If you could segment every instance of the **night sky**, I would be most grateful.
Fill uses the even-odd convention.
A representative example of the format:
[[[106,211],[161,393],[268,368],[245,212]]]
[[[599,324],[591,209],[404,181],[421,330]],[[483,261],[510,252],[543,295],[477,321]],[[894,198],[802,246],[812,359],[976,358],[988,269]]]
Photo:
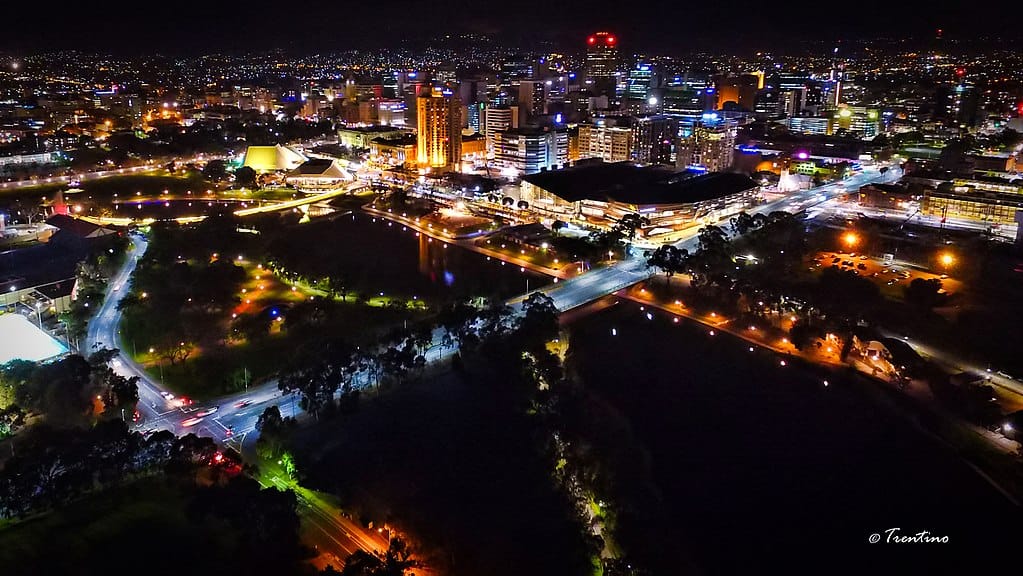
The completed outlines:
[[[810,39],[832,40],[883,37],[922,39],[934,37],[934,29],[943,28],[947,38],[965,39],[994,35],[1023,38],[1022,10],[1010,0],[968,3],[963,0],[867,0],[856,2],[782,2],[765,0],[677,1],[652,0],[634,3],[606,0],[579,1],[519,0],[504,2],[473,0],[389,0],[381,2],[234,0],[213,8],[213,2],[103,2],[89,6],[78,2],[73,9],[60,10],[60,4],[19,1],[4,6],[0,49],[42,50],[71,48],[122,53],[153,51],[186,53],[277,48],[299,51],[327,50],[396,45],[403,39],[428,40],[431,34],[470,32],[486,33],[510,40],[548,40],[567,49],[594,29],[610,29],[622,37],[624,50],[669,52],[687,48],[740,49],[768,49]]]

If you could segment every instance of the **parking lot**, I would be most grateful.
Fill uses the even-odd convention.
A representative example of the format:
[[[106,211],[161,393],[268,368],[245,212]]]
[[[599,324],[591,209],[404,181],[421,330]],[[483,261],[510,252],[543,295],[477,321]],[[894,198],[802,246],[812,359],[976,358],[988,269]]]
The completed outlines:
[[[828,267],[833,267],[849,271],[874,281],[887,296],[901,296],[902,290],[915,279],[938,279],[942,281],[943,289],[950,294],[958,292],[961,288],[961,282],[945,274],[931,272],[897,261],[887,266],[882,259],[854,252],[822,251],[813,256],[809,263],[809,272],[819,272]]]

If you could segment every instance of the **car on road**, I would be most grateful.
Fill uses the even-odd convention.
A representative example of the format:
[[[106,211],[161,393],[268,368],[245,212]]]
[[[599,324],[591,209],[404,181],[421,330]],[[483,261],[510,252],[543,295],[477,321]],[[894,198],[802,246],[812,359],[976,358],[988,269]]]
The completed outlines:
[[[234,406],[236,408],[243,408],[248,406],[252,404],[253,401],[250,399],[244,399],[235,403]]]
[[[208,416],[218,411],[219,407],[215,406],[199,410],[195,415],[200,418]]]
[[[201,422],[204,419],[201,417],[192,417],[182,421],[181,425],[184,427],[192,427]]]

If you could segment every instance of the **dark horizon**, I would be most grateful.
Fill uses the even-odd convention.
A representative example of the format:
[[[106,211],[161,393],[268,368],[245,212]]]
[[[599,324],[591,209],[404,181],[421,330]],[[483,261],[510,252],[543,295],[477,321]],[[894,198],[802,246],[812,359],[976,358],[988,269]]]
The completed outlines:
[[[715,4],[654,2],[645,4],[642,11],[626,12],[611,2],[594,1],[583,10],[551,3],[525,2],[487,12],[476,3],[454,0],[440,7],[404,0],[394,0],[383,9],[378,5],[305,4],[286,10],[265,0],[251,0],[244,10],[190,11],[161,8],[159,12],[140,11],[138,7],[106,3],[103,8],[35,25],[39,18],[35,5],[21,3],[7,8],[8,22],[16,23],[0,43],[0,51],[43,52],[71,49],[114,54],[157,53],[189,55],[216,52],[248,52],[280,49],[292,52],[331,52],[359,48],[396,47],[405,43],[423,44],[450,35],[473,33],[491,36],[503,44],[537,45],[544,43],[561,50],[570,50],[588,34],[599,29],[612,30],[623,39],[623,51],[667,54],[689,50],[736,51],[790,49],[805,42],[841,42],[885,38],[923,44],[934,39],[939,28],[946,40],[964,45],[989,37],[1015,42],[1023,39],[1023,33],[1004,13],[1013,11],[1008,0],[987,3],[981,8],[963,5],[942,8],[916,0],[891,4],[870,0],[855,6],[824,5],[810,8],[774,9],[762,2],[735,0],[725,8]]]

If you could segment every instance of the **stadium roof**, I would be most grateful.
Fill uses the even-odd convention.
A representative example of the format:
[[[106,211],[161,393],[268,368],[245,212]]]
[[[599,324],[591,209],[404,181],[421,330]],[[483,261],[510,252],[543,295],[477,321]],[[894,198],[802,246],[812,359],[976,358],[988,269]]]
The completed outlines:
[[[67,352],[67,348],[20,314],[12,313],[0,314],[0,334],[4,334],[3,343],[0,347],[0,365],[14,360],[41,361],[50,359]]]
[[[307,160],[303,155],[285,146],[277,145],[275,146],[249,146],[246,151],[243,165],[252,168],[258,172],[267,172],[293,169]]]
[[[677,172],[667,168],[637,165],[626,162],[611,163],[589,162],[571,166],[565,169],[541,172],[524,176],[524,180],[568,202],[587,200],[643,205],[681,204],[711,200],[755,189],[758,185],[750,177],[740,174],[719,172],[702,174],[687,171]]]

